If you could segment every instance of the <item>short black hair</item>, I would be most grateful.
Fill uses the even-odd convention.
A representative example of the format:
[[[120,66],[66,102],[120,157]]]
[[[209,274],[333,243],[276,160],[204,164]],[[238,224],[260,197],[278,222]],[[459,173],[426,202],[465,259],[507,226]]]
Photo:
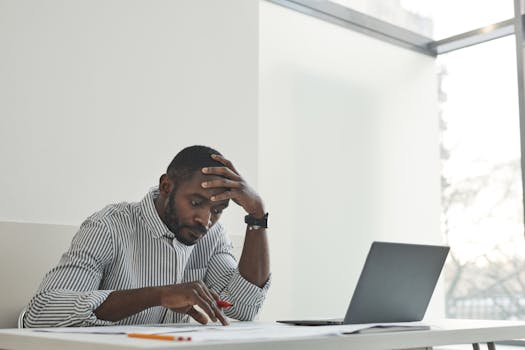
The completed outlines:
[[[172,160],[167,169],[167,175],[174,183],[176,187],[185,181],[189,180],[195,171],[199,170],[204,167],[216,167],[225,166],[221,163],[210,157],[213,154],[223,155],[220,152],[210,147],[199,145],[195,145],[184,148]]]

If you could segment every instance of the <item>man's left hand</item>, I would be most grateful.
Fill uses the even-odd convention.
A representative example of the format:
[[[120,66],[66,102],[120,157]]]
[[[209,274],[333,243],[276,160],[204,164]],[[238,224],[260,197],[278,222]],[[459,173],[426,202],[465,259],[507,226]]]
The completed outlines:
[[[225,166],[221,167],[207,167],[202,169],[202,172],[207,175],[218,175],[224,178],[206,181],[201,184],[203,188],[227,188],[228,190],[219,194],[215,195],[210,198],[211,201],[219,201],[228,199],[232,199],[237,204],[244,208],[247,213],[257,218],[262,218],[265,214],[263,202],[259,195],[249,186],[232,164],[232,162],[220,155],[213,154],[211,157]]]

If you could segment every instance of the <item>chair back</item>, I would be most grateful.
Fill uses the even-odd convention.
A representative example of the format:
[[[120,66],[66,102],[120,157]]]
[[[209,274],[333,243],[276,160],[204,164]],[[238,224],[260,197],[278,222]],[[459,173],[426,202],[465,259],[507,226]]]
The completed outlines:
[[[24,223],[0,222],[0,297],[0,328],[13,328],[22,326],[24,308],[36,291],[46,272],[56,265],[61,256],[65,252],[78,228],[74,226]]]

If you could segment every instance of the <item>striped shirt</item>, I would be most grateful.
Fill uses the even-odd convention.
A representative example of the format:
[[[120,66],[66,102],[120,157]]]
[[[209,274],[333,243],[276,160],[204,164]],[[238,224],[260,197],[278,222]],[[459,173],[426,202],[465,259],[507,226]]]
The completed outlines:
[[[234,306],[224,310],[226,316],[240,320],[253,320],[263,303],[270,281],[261,288],[250,283],[239,274],[236,261],[231,253],[232,245],[223,227],[217,222],[195,246],[187,246],[177,241],[172,233],[160,219],[154,205],[154,200],[159,194],[158,188],[154,188],[139,202],[110,205],[86,219],[73,239],[70,248],[62,257],[57,266],[47,273],[37,292],[28,305],[24,320],[25,327],[52,327],[167,323],[188,322],[190,317],[160,306],[147,309],[117,322],[113,322],[97,319],[94,311],[108,296],[112,291],[173,284],[201,280],[223,300],[231,302]]]

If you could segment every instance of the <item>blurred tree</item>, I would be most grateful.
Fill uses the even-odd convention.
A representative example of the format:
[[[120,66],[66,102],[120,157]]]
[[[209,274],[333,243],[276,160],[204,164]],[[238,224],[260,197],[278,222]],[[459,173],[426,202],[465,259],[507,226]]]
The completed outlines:
[[[473,159],[472,163],[484,165],[476,168],[481,169],[476,176],[452,176],[441,171],[442,201],[442,230],[445,242],[452,247],[444,271],[446,287],[446,316],[452,318],[517,319],[525,319],[525,283],[522,200],[521,167],[520,159],[495,163],[487,159]],[[453,160],[454,155],[461,147],[461,143],[447,145],[444,139],[450,127],[445,117],[442,108],[439,112],[439,122],[441,133],[440,149],[442,170]],[[499,232],[490,232],[501,237],[496,244],[491,245],[481,241],[481,237],[458,237],[453,235],[466,235],[483,231],[488,225],[506,230],[517,225],[521,225],[521,235],[515,235]],[[483,245],[482,253],[467,257],[460,255],[466,248],[457,246],[459,241],[473,245]],[[441,86],[447,74],[446,67],[441,65],[438,73],[440,106],[447,101],[447,96]],[[468,220],[469,230],[465,230],[465,220]],[[472,164],[462,164],[467,167]]]

